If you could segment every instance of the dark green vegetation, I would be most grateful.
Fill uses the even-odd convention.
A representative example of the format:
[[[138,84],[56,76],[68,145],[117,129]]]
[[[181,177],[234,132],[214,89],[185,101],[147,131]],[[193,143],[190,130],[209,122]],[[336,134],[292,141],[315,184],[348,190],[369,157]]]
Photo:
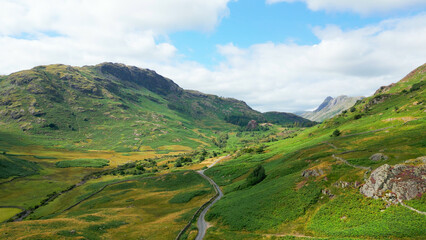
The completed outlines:
[[[426,217],[400,205],[388,205],[384,200],[367,198],[361,194],[359,189],[371,171],[386,163],[390,165],[403,164],[423,165],[421,156],[426,156],[425,133],[425,80],[426,65],[415,70],[397,84],[380,88],[373,96],[360,100],[352,107],[333,118],[311,127],[312,123],[284,113],[270,113],[262,114],[251,109],[243,102],[181,89],[175,84],[151,71],[117,64],[107,64],[78,68],[61,65],[39,67],[7,76],[0,83],[1,102],[0,107],[0,167],[1,179],[0,204],[3,208],[4,220],[10,219],[22,208],[34,210],[23,222],[0,224],[0,236],[10,239],[61,239],[174,239],[201,205],[205,203],[215,194],[211,185],[193,170],[204,169],[220,156],[231,155],[205,171],[222,189],[225,195],[208,211],[207,218],[213,225],[208,231],[205,239],[311,239],[410,239],[423,239],[426,233]],[[421,211],[425,211],[425,194],[404,203]],[[193,224],[183,236],[194,240],[197,231]],[[369,158],[376,153],[385,154],[387,159],[373,161]]]
[[[105,166],[108,166],[109,161],[105,159],[89,159],[81,158],[83,159],[78,159],[62,161],[56,162],[55,165],[60,168],[77,167],[90,167],[101,168]]]

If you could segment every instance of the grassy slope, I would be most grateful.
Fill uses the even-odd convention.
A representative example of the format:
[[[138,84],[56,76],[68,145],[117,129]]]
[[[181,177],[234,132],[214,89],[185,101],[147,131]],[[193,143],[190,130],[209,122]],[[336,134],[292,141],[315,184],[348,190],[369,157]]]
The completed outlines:
[[[372,162],[368,159],[373,153],[382,152],[390,157],[387,164],[397,164],[426,154],[426,149],[424,144],[426,123],[424,118],[425,86],[414,91],[410,91],[412,85],[420,82],[424,83],[426,66],[422,66],[414,73],[383,94],[388,94],[385,101],[373,105],[379,94],[365,99],[355,107],[355,111],[342,114],[315,127],[308,129],[296,137],[270,144],[266,154],[247,154],[206,171],[210,176],[222,186],[226,194],[224,198],[216,204],[208,214],[208,219],[216,222],[218,228],[210,231],[210,239],[218,237],[232,239],[233,232],[246,231],[261,233],[269,232],[274,233],[289,232],[323,236],[372,238],[405,237],[420,239],[426,234],[426,217],[408,210],[400,206],[394,206],[385,210],[384,201],[367,199],[361,195],[357,189],[350,187],[344,189],[334,186],[336,181],[363,182],[364,170],[345,165],[330,156],[335,153],[353,150],[357,152],[340,155],[353,164],[375,168],[386,162]],[[257,185],[245,190],[236,190],[239,185],[243,184],[248,174],[259,163],[265,167],[267,175],[266,179]],[[301,172],[308,168],[321,168],[325,172],[322,176],[306,179],[301,176]],[[320,192],[325,188],[338,197],[331,199]],[[336,128],[343,132],[341,137],[329,137]],[[421,205],[421,200],[413,200],[413,205]],[[386,127],[390,129],[374,132],[369,132]],[[349,134],[367,132],[367,133],[356,135]],[[355,119],[355,115],[361,115],[361,118]]]

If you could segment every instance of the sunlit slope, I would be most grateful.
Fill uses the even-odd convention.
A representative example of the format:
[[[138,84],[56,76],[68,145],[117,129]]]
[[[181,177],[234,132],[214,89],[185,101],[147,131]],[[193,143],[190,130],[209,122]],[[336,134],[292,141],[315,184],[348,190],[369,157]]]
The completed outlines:
[[[423,162],[417,158],[426,156],[425,86],[426,66],[423,65],[396,84],[383,88],[374,95],[364,99],[347,111],[317,126],[307,129],[296,137],[271,143],[264,153],[250,154],[241,154],[235,159],[206,171],[224,189],[225,197],[215,205],[206,217],[216,225],[208,231],[209,239],[232,239],[244,233],[246,239],[257,239],[269,233],[283,235],[329,237],[335,238],[350,237],[363,239],[368,238],[422,239],[426,233],[426,217],[400,205],[389,205],[385,200],[368,198],[361,194],[359,189],[373,170],[384,164],[395,165],[401,163],[417,166]],[[267,177],[255,186],[242,188],[246,183],[251,172],[260,164],[265,168]],[[424,211],[425,199],[424,195],[404,203]],[[375,161],[371,160],[371,156],[378,153],[385,155],[388,158]]]

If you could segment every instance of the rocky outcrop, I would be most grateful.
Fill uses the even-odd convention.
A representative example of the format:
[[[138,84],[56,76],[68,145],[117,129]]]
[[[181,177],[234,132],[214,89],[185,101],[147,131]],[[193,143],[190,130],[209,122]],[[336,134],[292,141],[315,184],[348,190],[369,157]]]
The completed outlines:
[[[377,161],[386,160],[384,161],[388,160],[388,156],[387,156],[382,153],[375,153],[377,154],[373,154],[369,159],[373,161]]]
[[[258,127],[258,123],[254,120],[250,120],[247,125],[247,129],[249,130],[253,130],[257,128]]]
[[[361,193],[368,197],[376,198],[389,198],[389,196],[393,196],[398,200],[409,200],[422,195],[426,190],[426,165],[423,164],[419,166],[412,166],[400,164],[393,166],[393,167],[387,164],[384,164],[372,172],[366,183],[360,188]]]
[[[161,95],[167,95],[171,93],[178,93],[184,90],[171,80],[164,77],[158,74],[154,71],[147,69],[142,69],[137,67],[124,65],[125,64],[111,63],[110,62],[97,65],[100,72],[106,75],[113,76],[122,81],[126,81],[132,83],[142,86],[149,90]]]
[[[316,177],[324,174],[324,171],[321,169],[307,169],[303,171],[301,175],[304,177],[308,178],[309,177]]]

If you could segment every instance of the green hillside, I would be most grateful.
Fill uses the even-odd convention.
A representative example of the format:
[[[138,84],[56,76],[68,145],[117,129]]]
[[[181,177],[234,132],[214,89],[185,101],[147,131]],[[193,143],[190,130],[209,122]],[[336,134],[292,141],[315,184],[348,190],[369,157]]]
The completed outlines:
[[[426,216],[415,212],[400,205],[389,204],[385,200],[368,198],[362,195],[359,189],[371,172],[369,168],[373,170],[384,164],[394,165],[404,163],[410,166],[423,165],[419,170],[424,178],[426,173],[424,169],[426,150],[425,140],[426,136],[425,97],[426,65],[423,65],[396,84],[383,88],[374,95],[359,102],[351,109],[321,124],[306,130],[296,137],[269,144],[265,154],[244,154],[219,166],[211,168],[206,172],[224,189],[225,197],[216,204],[208,214],[208,219],[214,223],[215,227],[209,230],[209,239],[233,239],[238,236],[243,239],[256,239],[265,237],[269,234],[296,236],[309,236],[366,239],[423,239],[426,233]],[[261,182],[249,188],[240,189],[250,172],[260,164],[265,167],[267,177]],[[423,212],[426,203],[424,195],[404,203],[411,206],[418,206]],[[378,152],[387,156],[387,160],[374,161],[369,158]]]
[[[0,134],[10,133],[32,140],[38,144],[73,149],[113,149],[125,151],[137,151],[146,146],[154,148],[167,145],[178,145],[194,148],[202,146],[202,141],[210,145],[215,132],[235,129],[239,126],[245,126],[251,120],[266,123],[267,119],[260,113],[252,109],[242,101],[182,89],[172,81],[159,75],[153,71],[119,64],[104,63],[95,66],[75,67],[60,65],[41,66],[2,77],[0,84],[0,113],[1,119]],[[310,122],[302,118],[291,118],[291,122]],[[282,116],[279,120],[288,123],[287,116]]]

